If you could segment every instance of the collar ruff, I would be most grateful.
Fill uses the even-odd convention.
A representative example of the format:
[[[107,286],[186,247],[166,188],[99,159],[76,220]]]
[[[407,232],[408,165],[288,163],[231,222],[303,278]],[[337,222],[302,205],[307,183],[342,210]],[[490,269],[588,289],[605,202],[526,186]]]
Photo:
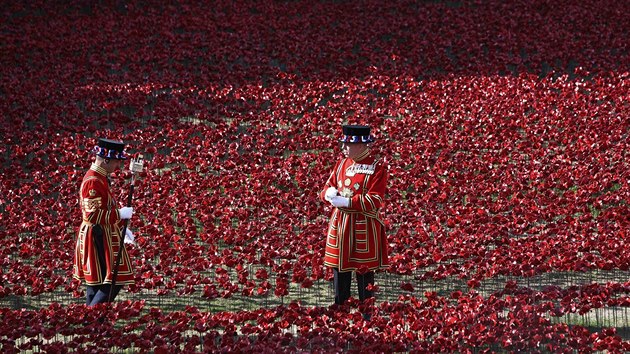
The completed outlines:
[[[107,172],[103,167],[96,165],[98,164],[93,163],[90,168],[90,170],[94,171],[104,176],[105,177],[107,177]]]

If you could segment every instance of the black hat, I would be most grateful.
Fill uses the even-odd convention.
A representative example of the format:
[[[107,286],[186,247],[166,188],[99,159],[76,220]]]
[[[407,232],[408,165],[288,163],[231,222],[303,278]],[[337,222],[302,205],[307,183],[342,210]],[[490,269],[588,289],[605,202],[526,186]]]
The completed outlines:
[[[370,127],[365,125],[343,125],[342,128],[343,132],[343,136],[340,141],[343,143],[369,143],[374,142],[375,139],[371,136],[370,131]]]
[[[94,147],[93,151],[96,155],[106,159],[113,159],[124,160],[128,158],[124,151],[125,145],[123,142],[106,139],[98,139],[98,144]]]

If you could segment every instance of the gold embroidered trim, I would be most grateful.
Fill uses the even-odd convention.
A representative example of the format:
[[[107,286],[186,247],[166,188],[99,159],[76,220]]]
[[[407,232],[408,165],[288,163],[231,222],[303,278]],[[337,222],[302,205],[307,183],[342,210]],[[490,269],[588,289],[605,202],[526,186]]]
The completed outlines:
[[[102,198],[100,197],[96,197],[98,198],[84,198],[83,201],[83,208],[86,212],[90,213],[95,211],[100,207],[102,203]]]

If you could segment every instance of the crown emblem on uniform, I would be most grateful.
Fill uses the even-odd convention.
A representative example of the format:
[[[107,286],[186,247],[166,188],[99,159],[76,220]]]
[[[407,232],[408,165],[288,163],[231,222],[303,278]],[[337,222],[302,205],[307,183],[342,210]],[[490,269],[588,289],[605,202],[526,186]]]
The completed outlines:
[[[89,190],[89,195],[92,197],[96,196],[96,191],[92,189],[93,190]]]

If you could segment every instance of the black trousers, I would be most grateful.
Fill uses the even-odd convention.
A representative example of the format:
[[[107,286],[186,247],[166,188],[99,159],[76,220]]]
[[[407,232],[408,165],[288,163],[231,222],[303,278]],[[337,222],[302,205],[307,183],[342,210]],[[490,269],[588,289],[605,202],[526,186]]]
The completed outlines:
[[[109,302],[109,297],[111,288],[111,284],[101,284],[103,285],[90,286],[86,286],[86,304],[89,306],[93,306],[100,303]],[[111,301],[113,301],[118,294],[122,287],[121,285],[116,285],[113,292]]]
[[[343,305],[350,296],[352,275],[353,271],[345,272],[341,272],[336,268],[333,269],[334,277],[335,304]],[[367,286],[374,283],[374,272],[371,271],[363,274],[356,273],[356,277],[358,289],[359,299],[362,300],[373,297],[373,293],[374,292],[367,290]]]

